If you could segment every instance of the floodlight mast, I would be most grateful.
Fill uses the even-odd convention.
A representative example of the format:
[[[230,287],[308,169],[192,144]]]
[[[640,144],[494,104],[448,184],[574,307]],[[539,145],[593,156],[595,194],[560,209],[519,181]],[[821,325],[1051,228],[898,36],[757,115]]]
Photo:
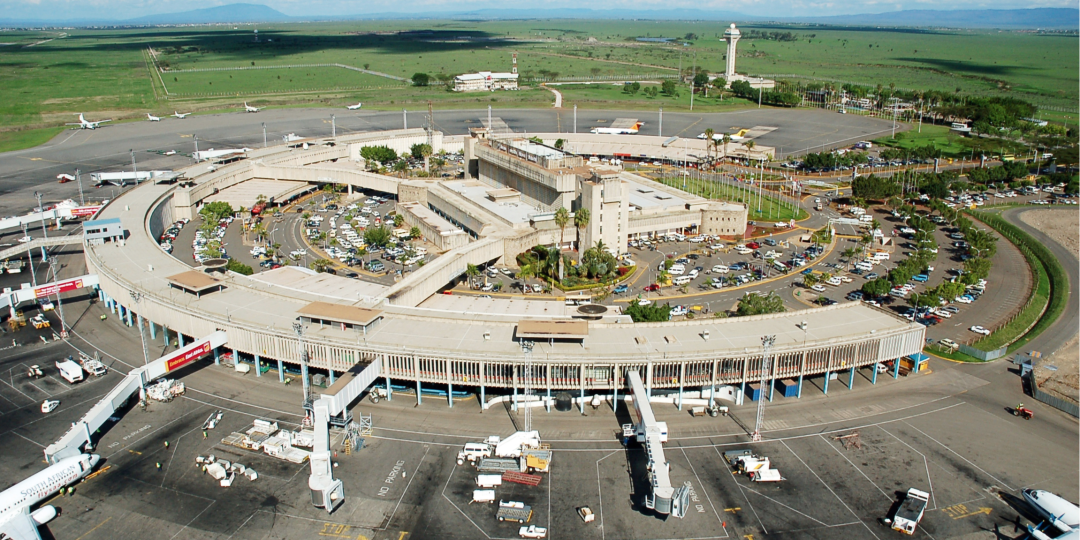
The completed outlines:
[[[752,435],[752,440],[756,442],[762,439],[761,433],[765,406],[765,388],[772,385],[772,359],[770,355],[772,346],[774,345],[776,337],[775,335],[762,336],[763,354],[761,368],[760,385],[758,391],[758,397],[757,416],[755,425],[755,429]]]

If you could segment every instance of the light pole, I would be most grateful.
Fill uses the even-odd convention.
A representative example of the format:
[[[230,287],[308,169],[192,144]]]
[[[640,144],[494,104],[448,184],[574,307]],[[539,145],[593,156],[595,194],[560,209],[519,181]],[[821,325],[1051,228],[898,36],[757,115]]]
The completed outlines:
[[[303,340],[304,327],[300,321],[293,322],[293,329],[298,338],[298,345],[301,364],[301,374],[302,378],[304,402],[303,405],[306,411],[311,405],[310,394],[310,389],[308,377],[308,353],[304,345]]]
[[[577,134],[577,106],[575,103],[574,107],[573,118],[573,133]]]
[[[758,397],[757,417],[754,431],[752,435],[752,440],[756,442],[761,441],[762,437],[761,432],[763,421],[766,383],[771,386],[772,382],[772,360],[770,356],[771,349],[775,342],[776,335],[766,335],[761,338],[762,345],[764,350],[762,359],[760,383]]]
[[[80,206],[85,205],[84,195],[83,192],[81,180],[80,170],[76,169],[75,173],[76,179],[78,185],[80,200]]]
[[[199,162],[199,156],[198,139],[197,135],[193,135],[194,147],[194,152],[192,156],[196,163]],[[265,131],[264,133],[264,146],[265,144]]]
[[[42,194],[36,190],[34,193],[38,203],[38,210],[42,228],[44,239],[48,240],[47,231],[47,227],[44,218],[44,209],[42,205]],[[46,262],[47,258],[46,248],[43,244],[41,248],[42,254],[42,260]]]
[[[137,314],[137,320],[142,346],[142,350],[144,358],[144,365],[148,365],[149,361],[149,354],[141,310]],[[134,291],[129,291],[130,297],[137,306],[141,306],[141,302],[142,294]]]
[[[56,294],[57,302],[57,309],[59,313],[61,325],[61,330],[60,334],[61,338],[67,338],[67,333],[64,314],[62,304],[59,287]],[[56,260],[55,258],[49,260],[49,265],[53,278],[53,282],[58,281],[57,273],[55,268]]]
[[[332,128],[332,138],[336,138],[336,115],[332,114],[331,118]]]
[[[659,106],[659,119],[658,132],[658,136],[662,136],[663,118],[663,108]]]
[[[136,185],[139,185],[139,180],[134,151],[133,149],[129,149],[131,157],[133,172]]]
[[[264,140],[264,148],[268,147],[267,146],[267,138],[266,125],[264,121],[262,124],[262,128]]]

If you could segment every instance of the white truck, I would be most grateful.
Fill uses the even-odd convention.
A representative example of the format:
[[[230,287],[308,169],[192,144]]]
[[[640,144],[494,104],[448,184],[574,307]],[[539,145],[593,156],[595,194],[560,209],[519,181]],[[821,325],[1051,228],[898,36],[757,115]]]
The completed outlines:
[[[547,529],[542,527],[538,527],[534,524],[529,526],[522,526],[519,530],[519,536],[522,538],[539,539],[546,538]]]
[[[928,503],[929,493],[914,488],[910,488],[907,493],[905,499],[896,511],[893,517],[885,520],[886,524],[891,524],[891,528],[909,535],[912,535],[923,516]]]
[[[56,361],[56,366],[60,373],[61,377],[71,384],[84,380],[84,373],[79,364],[70,359],[66,359],[61,361]]]
[[[491,445],[486,443],[465,443],[463,450],[458,453],[456,463],[461,466],[466,460],[470,462],[475,462],[481,459],[491,457],[492,453]]]
[[[480,503],[493,503],[495,500],[495,490],[491,489],[478,489],[473,491],[473,498],[471,502]]]
[[[498,474],[481,474],[477,476],[476,483],[478,487],[485,488],[491,488],[499,486],[502,484],[502,476]]]

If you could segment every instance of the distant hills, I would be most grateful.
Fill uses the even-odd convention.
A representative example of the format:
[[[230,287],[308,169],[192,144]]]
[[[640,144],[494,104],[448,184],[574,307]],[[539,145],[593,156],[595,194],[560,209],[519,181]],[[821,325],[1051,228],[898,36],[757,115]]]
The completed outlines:
[[[0,27],[27,26],[98,26],[107,25],[126,26],[231,23],[274,23],[349,20],[419,20],[448,19],[472,20],[545,19],[658,20],[687,20],[752,23],[809,24],[884,27],[975,28],[1080,30],[1080,10],[1073,8],[1040,8],[1005,10],[987,9],[965,10],[908,10],[880,13],[850,14],[815,17],[765,17],[734,12],[685,9],[659,10],[600,10],[567,8],[545,9],[483,9],[468,11],[450,11],[414,13],[389,12],[346,15],[315,15],[291,16],[261,4],[236,3],[216,7],[173,13],[150,15],[132,19],[45,19],[20,18],[0,19]]]

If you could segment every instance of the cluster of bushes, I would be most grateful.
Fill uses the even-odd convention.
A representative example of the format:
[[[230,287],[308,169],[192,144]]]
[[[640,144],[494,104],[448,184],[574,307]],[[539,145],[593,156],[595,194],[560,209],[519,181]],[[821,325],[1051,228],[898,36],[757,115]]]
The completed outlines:
[[[868,162],[867,154],[862,152],[848,152],[843,154],[839,154],[832,152],[823,152],[819,153],[810,153],[805,155],[803,159],[803,167],[811,170],[830,169],[834,169],[840,167],[847,167],[864,164]]]
[[[755,89],[746,81],[733,81],[730,86],[731,91],[737,96],[746,99],[756,101],[760,96],[763,104],[785,107],[794,107],[799,105],[802,101],[802,97],[799,93],[793,92],[786,92],[770,90],[768,91],[760,91]]]

